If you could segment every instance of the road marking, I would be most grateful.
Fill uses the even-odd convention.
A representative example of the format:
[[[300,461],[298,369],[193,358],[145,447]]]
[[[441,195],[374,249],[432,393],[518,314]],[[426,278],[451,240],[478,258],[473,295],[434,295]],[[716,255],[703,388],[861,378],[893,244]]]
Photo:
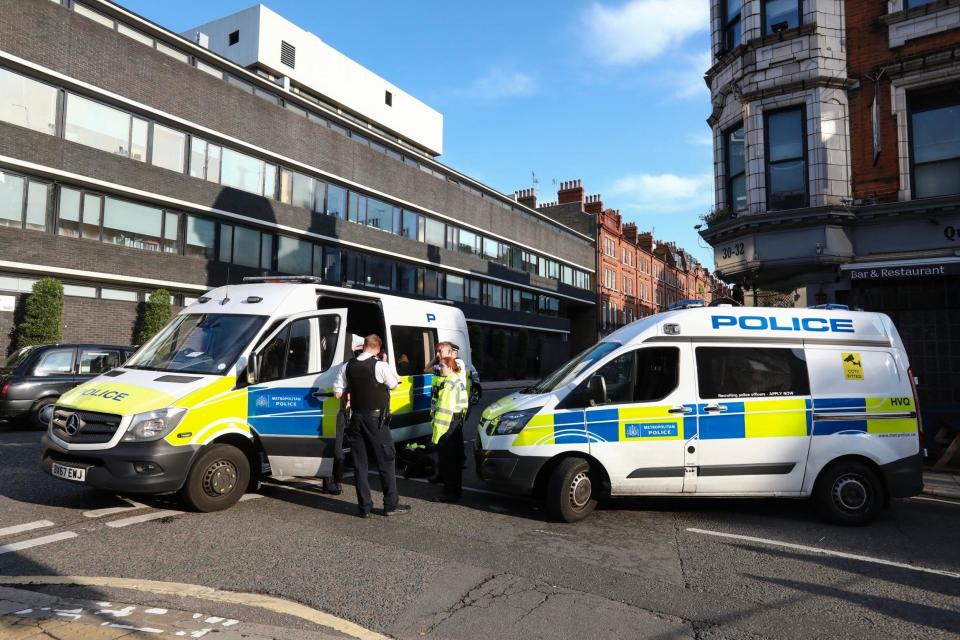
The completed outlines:
[[[917,566],[884,559],[836,551],[781,541],[742,535],[692,528],[687,528],[686,531],[696,533],[718,537],[734,539],[803,551],[823,555],[855,560],[910,570],[924,572],[954,578],[960,578],[960,573]]]
[[[360,626],[354,623],[298,603],[267,595],[226,591],[198,585],[124,578],[72,576],[0,576],[0,584],[9,585],[66,585],[87,586],[128,589],[163,595],[198,598],[223,603],[236,604],[264,609],[276,613],[294,616],[313,623],[330,628],[359,640],[389,640],[388,637]]]
[[[0,546],[0,555],[47,544],[77,537],[78,534],[72,531],[66,531],[37,538],[31,539]]]
[[[12,535],[41,528],[49,527],[54,525],[54,523],[48,520],[39,520],[36,521],[8,527],[0,529],[0,537],[5,536]]]
[[[119,528],[141,523],[154,520],[183,514],[185,512],[172,510],[164,510],[160,511],[106,522],[106,526],[113,528]]]
[[[960,506],[960,502],[942,499],[926,497],[914,497],[910,499],[919,500],[935,502],[953,505],[956,506]]]
[[[149,506],[143,504],[131,501],[127,501],[132,506],[120,507],[113,507],[91,510],[83,512],[83,516],[89,518],[96,518],[118,514],[146,508]]]

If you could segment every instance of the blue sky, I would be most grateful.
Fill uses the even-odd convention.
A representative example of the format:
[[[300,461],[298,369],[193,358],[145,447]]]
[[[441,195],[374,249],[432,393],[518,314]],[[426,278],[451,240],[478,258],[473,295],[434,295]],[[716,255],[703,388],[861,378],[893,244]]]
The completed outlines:
[[[340,2],[313,0],[268,0],[264,4],[445,114],[445,163],[505,193],[530,186],[535,173],[540,201],[554,200],[559,181],[581,178],[588,193],[601,193],[605,206],[620,209],[626,221],[634,221],[663,240],[675,240],[712,268],[712,254],[692,228],[712,203],[712,154],[706,118],[710,110],[709,94],[701,77],[709,65],[708,0],[628,0],[580,2],[574,0],[455,2],[447,0]],[[120,0],[122,5],[178,32],[255,4],[252,0]]]

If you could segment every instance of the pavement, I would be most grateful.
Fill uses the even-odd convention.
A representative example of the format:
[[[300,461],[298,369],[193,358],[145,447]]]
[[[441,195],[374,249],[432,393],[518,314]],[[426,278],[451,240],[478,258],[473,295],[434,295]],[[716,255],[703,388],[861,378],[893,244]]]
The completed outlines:
[[[960,501],[960,472],[928,471],[924,471],[923,477],[924,481],[924,485],[923,494],[952,499]]]
[[[12,429],[0,435],[0,638],[186,637],[307,639],[320,638],[555,638],[560,640],[601,637],[713,640],[723,638],[956,638],[960,616],[960,499],[927,495],[895,501],[873,524],[861,528],[837,527],[820,521],[806,500],[618,499],[603,504],[588,519],[573,525],[550,521],[537,503],[492,492],[467,469],[465,498],[455,506],[432,503],[438,487],[414,480],[400,480],[401,495],[414,510],[402,517],[356,519],[354,487],[348,482],[341,496],[322,495],[316,480],[277,477],[227,511],[205,514],[187,512],[173,499],[113,495],[47,476],[38,470],[39,433]],[[498,393],[485,393],[484,402],[496,401]]]

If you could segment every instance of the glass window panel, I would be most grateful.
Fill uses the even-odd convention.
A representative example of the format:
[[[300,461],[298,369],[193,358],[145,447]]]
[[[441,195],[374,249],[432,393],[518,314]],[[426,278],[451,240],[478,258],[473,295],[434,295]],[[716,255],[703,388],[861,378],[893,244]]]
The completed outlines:
[[[730,197],[730,205],[734,211],[744,211],[747,207],[746,182],[745,174],[741,173],[740,175],[734,177],[729,181]]]
[[[12,226],[18,228],[22,226],[25,180],[24,178],[0,172],[0,226]]]
[[[318,180],[314,180],[314,202],[311,210],[318,213],[325,213],[325,203],[327,184]]]
[[[187,216],[184,255],[210,260],[214,259],[215,251],[216,224],[214,221],[194,216]]]
[[[34,371],[34,375],[43,376],[69,374],[73,371],[74,353],[72,349],[67,350],[58,350],[50,351],[45,354],[37,365]]]
[[[802,125],[802,111],[797,109],[770,114],[767,118],[768,144],[769,142],[768,156],[769,162],[774,162],[802,157],[804,145]]]
[[[346,208],[347,191],[340,187],[332,184],[327,186],[326,207],[326,214],[340,218],[345,218]]]
[[[401,232],[399,235],[416,240],[418,235],[419,220],[420,216],[413,212],[404,210],[402,214],[402,223]]]
[[[392,224],[392,206],[377,200],[370,198],[367,201],[367,216],[366,225],[382,230],[389,230]]]
[[[196,60],[196,68],[208,74],[223,80],[223,71],[216,67],[208,64],[200,60]]]
[[[367,198],[354,192],[350,192],[349,197],[349,207],[348,218],[350,221],[362,224],[366,222],[366,208]]]
[[[91,194],[84,194],[83,199],[81,237],[92,239],[100,239],[101,235],[101,228],[103,197]]]
[[[341,282],[341,265],[342,259],[340,249],[329,247],[324,247],[324,258],[323,277],[325,281],[337,283]]]
[[[774,33],[774,27],[786,23],[785,28],[793,28],[799,26],[799,0],[765,0],[764,11],[765,9],[765,34],[769,35]]]
[[[261,240],[259,231],[240,226],[236,226],[234,230],[233,263],[242,266],[258,268],[260,264],[260,258]],[[304,271],[296,273],[309,273],[309,271]]]
[[[163,248],[164,252],[173,253],[177,253],[178,247],[179,215],[171,212],[166,212],[163,233]]]
[[[420,293],[422,296],[432,298],[440,298],[439,288],[438,275],[437,271],[426,269],[421,269],[419,271],[421,280]]]
[[[219,145],[207,144],[206,170],[205,177],[208,181],[216,183],[220,182],[221,176],[221,163],[222,149]]]
[[[289,172],[290,189],[289,194],[289,204],[311,210],[314,204],[314,180],[308,176],[294,172]]]
[[[204,179],[206,166],[207,145],[206,141],[196,137],[192,137],[190,147],[190,176],[197,178]]]
[[[323,257],[323,247],[320,245],[313,245],[312,275],[319,277],[323,277],[324,266]]]
[[[574,272],[572,268],[568,266],[563,265],[561,269],[561,279],[564,284],[572,286],[574,282]]]
[[[307,242],[285,236],[278,236],[278,271],[299,275],[307,275],[311,273],[312,245]]]
[[[153,46],[153,39],[145,34],[129,27],[122,23],[118,23],[117,29],[120,33],[140,42],[148,46]]]
[[[447,225],[446,230],[447,234],[445,246],[450,249],[457,250],[459,243],[459,229],[452,225]]]
[[[403,226],[402,219],[402,209],[394,207],[392,210],[392,215],[391,232],[396,235],[402,235]]]
[[[481,284],[475,280],[467,280],[465,284],[466,294],[466,298],[465,302],[473,304],[481,304]]]
[[[135,302],[139,300],[138,292],[128,290],[101,288],[101,299]]]
[[[919,163],[956,158],[960,157],[960,104],[954,104],[937,109],[915,112],[912,117],[913,151],[914,162]]]
[[[446,226],[443,222],[430,218],[425,218],[424,242],[437,247],[445,247]]]
[[[464,229],[460,229],[459,236],[459,241],[458,245],[459,251],[463,253],[472,254],[476,252],[477,242],[477,235],[470,231]]]
[[[501,247],[500,243],[494,239],[483,237],[483,249],[484,257],[490,260],[499,260]]]
[[[261,249],[260,260],[261,258],[260,268],[269,270],[273,268],[273,238],[272,234],[261,233]]]
[[[800,160],[784,162],[769,166],[770,198],[772,207],[783,208],[792,208],[802,206],[805,198],[805,177],[804,162]]]
[[[488,284],[484,284],[484,298],[483,303],[489,307],[501,309],[505,307],[504,301],[503,286],[486,283]]]
[[[87,350],[85,349],[81,351],[79,359],[79,373],[83,375],[99,374],[119,366],[119,352],[115,350]]]
[[[112,29],[114,25],[114,20],[91,9],[84,5],[74,1],[73,6],[75,12],[81,15]]]
[[[116,154],[126,156],[130,155],[129,143],[131,118],[129,114],[95,102],[74,94],[69,94],[67,102],[67,109],[65,129],[65,136],[67,140]]]
[[[151,163],[157,166],[182,173],[184,169],[184,164],[186,144],[186,134],[157,124],[154,129]]]
[[[106,198],[104,214],[104,241],[109,243],[146,250],[159,251],[161,247],[161,232],[162,210],[122,200],[111,198]]]
[[[0,120],[51,135],[56,134],[56,113],[57,89],[8,70],[0,68]]]
[[[463,302],[465,297],[464,284],[464,279],[459,276],[448,274],[446,277],[446,298],[456,302]]]
[[[366,285],[370,287],[382,289],[393,289],[393,264],[391,261],[371,256],[367,256],[365,273]]]
[[[134,117],[132,120],[130,153],[130,158],[140,161],[146,161],[149,123],[147,121]]]
[[[263,168],[263,162],[256,158],[240,153],[225,147],[222,151],[222,169],[220,182],[224,185],[233,187],[256,194],[262,194]]]
[[[58,234],[71,237],[79,237],[80,233],[80,220],[81,192],[72,188],[61,187],[59,195],[58,218]]]
[[[180,61],[185,63],[189,63],[189,56],[185,53],[182,52],[159,41],[156,41],[156,49],[162,53]]]
[[[30,181],[28,186],[25,227],[28,229],[46,231],[47,205],[48,205],[50,185],[45,183]]]
[[[921,198],[955,194],[960,193],[960,159],[917,165],[914,170],[916,183],[916,197]]]
[[[221,223],[220,228],[220,237],[219,260],[222,262],[232,262],[233,226]]]
[[[407,264],[397,264],[397,290],[402,293],[411,294],[416,294],[417,288],[417,269]]]
[[[726,19],[729,21],[735,18],[740,17],[741,13],[742,4],[742,0],[726,0]]]
[[[97,292],[95,287],[78,285],[64,284],[63,287],[65,295],[78,297],[95,298],[97,297]]]
[[[744,129],[741,127],[728,133],[728,174],[733,175],[745,172],[744,153]]]

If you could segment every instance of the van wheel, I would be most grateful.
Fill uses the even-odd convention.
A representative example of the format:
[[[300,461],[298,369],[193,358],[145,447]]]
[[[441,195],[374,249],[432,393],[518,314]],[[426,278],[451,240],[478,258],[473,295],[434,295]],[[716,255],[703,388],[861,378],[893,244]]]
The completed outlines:
[[[559,463],[552,473],[547,488],[547,507],[552,516],[568,522],[575,522],[583,519],[593,511],[596,505],[595,492],[588,462],[579,458],[566,458]]]
[[[48,427],[48,423],[44,422],[42,418],[44,413],[48,413],[51,420],[54,406],[58,398],[48,398],[39,399],[32,407],[28,417],[31,427],[36,430],[45,431]]]
[[[835,523],[845,525],[865,525],[876,517],[884,501],[884,490],[881,482],[873,470],[863,463],[855,461],[842,461],[829,465],[819,476],[814,489],[813,499],[816,507],[823,517]]]
[[[190,508],[202,512],[210,512],[225,509],[235,504],[246,491],[250,482],[250,467],[246,455],[236,447],[226,444],[214,444],[206,449],[194,463],[181,493],[181,497]]]

